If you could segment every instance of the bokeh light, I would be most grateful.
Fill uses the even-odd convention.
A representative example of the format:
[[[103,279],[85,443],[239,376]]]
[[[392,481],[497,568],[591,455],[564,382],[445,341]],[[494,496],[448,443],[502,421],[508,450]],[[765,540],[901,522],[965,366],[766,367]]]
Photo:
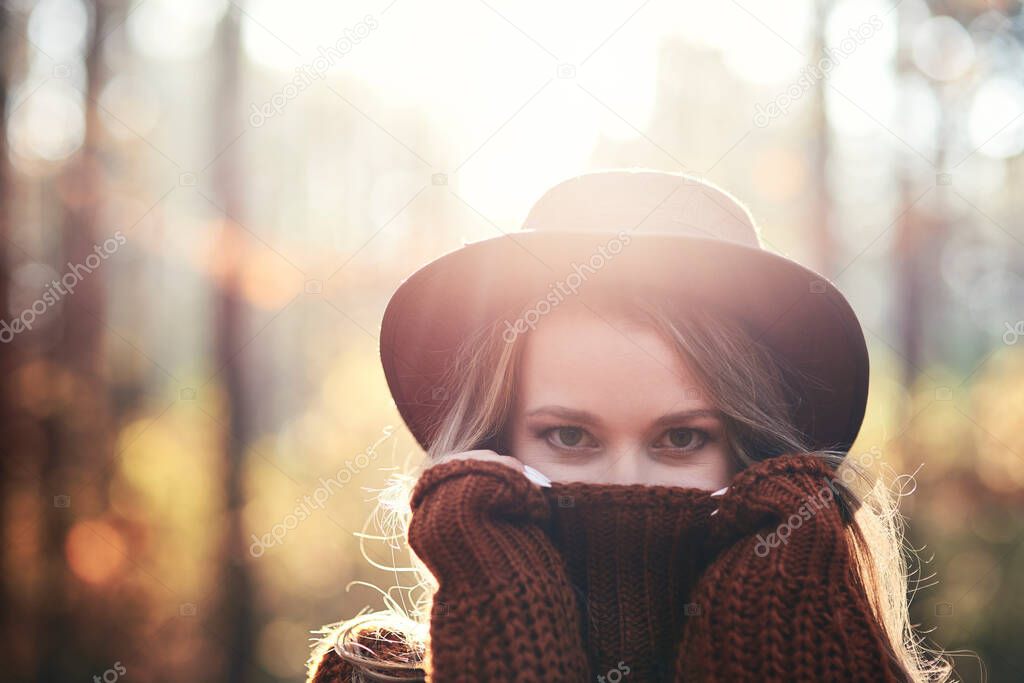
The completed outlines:
[[[411,562],[402,539],[363,539],[409,513],[399,482],[424,457],[396,411],[379,362],[380,318],[395,287],[423,264],[466,243],[518,230],[531,204],[551,185],[591,169],[645,167],[703,175],[749,204],[768,247],[823,273],[843,291],[862,323],[872,363],[867,416],[853,452],[880,453],[878,466],[915,490],[900,501],[909,547],[926,549],[911,617],[937,646],[957,652],[964,682],[980,680],[972,654],[985,660],[991,681],[1017,677],[1024,597],[1024,393],[1024,196],[1019,190],[1024,165],[1024,24],[1019,3],[852,0],[759,3],[413,2],[229,0],[15,0],[5,4],[0,223],[0,359],[6,380],[0,414],[7,452],[0,509],[11,676],[20,680],[90,680],[122,662],[131,681],[230,680],[270,683],[301,680],[314,629],[386,603],[412,604],[411,575],[376,566]],[[326,481],[376,443],[373,460],[312,507]],[[394,506],[375,511],[378,493],[387,490]]]

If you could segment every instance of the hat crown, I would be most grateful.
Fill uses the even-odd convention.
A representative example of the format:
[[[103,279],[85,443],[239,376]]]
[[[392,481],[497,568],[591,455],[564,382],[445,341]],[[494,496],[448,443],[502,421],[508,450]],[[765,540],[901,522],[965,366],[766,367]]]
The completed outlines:
[[[521,229],[530,231],[617,232],[682,235],[729,241],[760,249],[757,230],[749,212],[736,198],[705,180],[687,174],[642,170],[613,170],[582,174],[549,188],[532,207]]]

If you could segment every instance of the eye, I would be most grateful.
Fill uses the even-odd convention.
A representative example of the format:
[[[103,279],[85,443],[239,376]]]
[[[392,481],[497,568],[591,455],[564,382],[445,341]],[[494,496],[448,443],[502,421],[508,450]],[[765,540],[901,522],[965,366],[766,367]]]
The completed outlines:
[[[594,447],[596,443],[586,430],[580,427],[574,426],[561,426],[548,429],[543,434],[544,438],[555,447],[572,449]]]
[[[661,440],[654,445],[655,448],[679,449],[684,450],[696,450],[703,447],[710,439],[708,433],[700,429],[686,428],[676,428],[666,431]]]

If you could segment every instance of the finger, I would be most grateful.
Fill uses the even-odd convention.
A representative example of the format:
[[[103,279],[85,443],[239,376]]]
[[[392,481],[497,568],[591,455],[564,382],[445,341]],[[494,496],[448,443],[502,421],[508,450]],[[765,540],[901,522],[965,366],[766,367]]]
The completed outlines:
[[[522,469],[523,473],[534,483],[541,487],[549,487],[552,485],[550,478],[534,468],[527,465],[524,465]]]
[[[460,460],[467,459],[489,461],[497,462],[523,473],[523,464],[514,457],[502,455],[490,450],[481,449],[443,455],[432,466],[453,460]]]

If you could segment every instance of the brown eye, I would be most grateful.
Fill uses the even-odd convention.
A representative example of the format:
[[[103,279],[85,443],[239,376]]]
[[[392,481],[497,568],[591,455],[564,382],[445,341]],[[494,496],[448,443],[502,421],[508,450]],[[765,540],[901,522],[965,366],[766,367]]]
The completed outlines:
[[[674,447],[681,448],[685,448],[690,446],[696,441],[696,434],[693,430],[687,429],[673,429],[668,432],[669,440]]]
[[[692,451],[697,450],[705,446],[711,439],[707,433],[700,429],[686,428],[677,428],[666,431],[655,448],[674,449]]]
[[[583,438],[584,434],[583,430],[577,427],[561,427],[554,431],[557,434],[559,443],[565,446],[572,447],[578,445]]]
[[[551,428],[544,430],[541,435],[550,445],[556,448],[579,450],[598,447],[596,440],[590,435],[586,429],[576,426],[566,425]]]

